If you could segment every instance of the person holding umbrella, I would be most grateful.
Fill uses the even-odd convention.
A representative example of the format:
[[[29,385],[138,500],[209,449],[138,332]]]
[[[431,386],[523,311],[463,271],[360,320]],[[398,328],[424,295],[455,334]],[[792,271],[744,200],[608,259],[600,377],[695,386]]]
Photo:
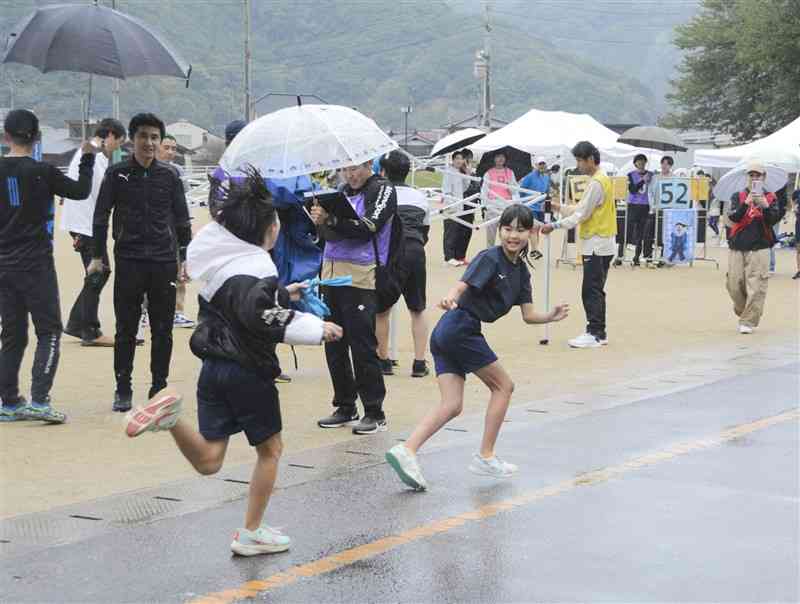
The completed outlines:
[[[164,123],[152,113],[134,115],[129,125],[129,135],[134,145],[132,157],[109,168],[100,190],[93,223],[93,259],[87,270],[89,275],[103,271],[110,214],[114,213],[113,221],[115,266],[114,303],[117,325],[114,347],[114,363],[116,383],[113,411],[126,412],[131,409],[133,395],[131,381],[137,334],[144,296],[147,295],[152,342],[151,361],[152,384],[148,399],[166,387],[172,351],[172,335],[176,298],[176,286],[179,276],[185,277],[184,266],[186,248],[191,240],[190,217],[182,183],[176,171],[155,157],[165,133]],[[181,267],[176,260],[180,256]]]
[[[310,212],[313,221],[318,227],[320,236],[326,241],[321,276],[327,279],[352,275],[352,286],[326,287],[322,290],[331,312],[329,320],[343,327],[344,335],[341,340],[325,343],[325,353],[334,391],[333,401],[334,413],[317,421],[321,428],[352,426],[354,434],[369,434],[388,429],[383,407],[386,391],[377,350],[376,317],[378,303],[376,278],[379,264],[385,267],[389,258],[393,222],[397,212],[397,196],[394,186],[387,180],[372,173],[372,159],[343,169],[348,184],[343,189],[348,204],[359,218],[344,218],[327,212],[322,206],[315,203]],[[356,398],[361,398],[365,415],[360,420],[356,405]]]
[[[768,286],[769,250],[776,243],[772,227],[780,221],[780,213],[775,194],[764,190],[766,170],[759,161],[751,161],[746,168],[747,179],[745,188],[731,196],[730,207],[727,217],[731,225],[728,238],[729,254],[729,263],[726,286],[734,306],[734,311],[739,319],[739,334],[751,334],[758,325],[763,312]]]
[[[78,181],[71,180],[52,165],[36,161],[32,157],[34,143],[40,138],[39,120],[31,111],[20,109],[9,112],[4,121],[4,138],[10,149],[8,155],[0,160],[0,319],[2,326],[0,337],[0,422],[24,420],[42,420],[49,423],[64,423],[66,415],[52,407],[49,394],[58,368],[60,340],[62,331],[58,284],[53,255],[54,194],[75,199],[86,199],[91,191],[94,160],[98,148],[86,141],[82,145]],[[19,394],[19,370],[28,341],[28,315],[33,319],[37,338],[37,345],[32,368],[31,403]]]
[[[630,241],[635,247],[635,253],[633,261],[633,266],[640,266],[640,258],[644,240],[644,250],[645,258],[651,258],[653,242],[651,238],[645,236],[650,213],[649,194],[649,188],[653,175],[646,167],[648,160],[644,154],[638,154],[634,159],[634,165],[636,169],[627,174],[629,195],[627,204],[628,220],[628,231],[630,235]],[[621,265],[625,253],[624,244],[620,242],[617,258],[615,262],[616,267]]]

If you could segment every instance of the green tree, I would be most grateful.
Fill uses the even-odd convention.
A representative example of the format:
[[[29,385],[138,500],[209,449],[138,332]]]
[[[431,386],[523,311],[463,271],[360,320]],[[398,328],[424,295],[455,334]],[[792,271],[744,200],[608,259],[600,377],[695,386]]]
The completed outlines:
[[[675,43],[685,54],[679,69],[680,76],[673,83],[673,91],[668,98],[674,109],[664,120],[667,125],[684,128],[708,128],[728,133],[738,140],[746,140],[775,131],[798,116],[800,89],[800,4],[797,0],[703,0],[701,12],[688,23],[677,28]]]

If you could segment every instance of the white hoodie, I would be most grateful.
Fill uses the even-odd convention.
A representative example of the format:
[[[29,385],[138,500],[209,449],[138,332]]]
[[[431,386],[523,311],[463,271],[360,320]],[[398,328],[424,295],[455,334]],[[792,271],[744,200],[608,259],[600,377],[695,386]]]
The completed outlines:
[[[188,274],[191,279],[205,281],[204,285],[200,292],[200,296],[209,303],[217,292],[229,278],[239,275],[246,275],[261,279],[269,277],[277,277],[277,270],[269,253],[261,247],[243,241],[215,222],[210,222],[193,239],[187,249],[186,265]],[[292,345],[317,345],[321,343],[323,335],[323,321],[312,314],[295,311],[291,321],[286,325],[284,343]],[[277,306],[271,314],[286,311]]]

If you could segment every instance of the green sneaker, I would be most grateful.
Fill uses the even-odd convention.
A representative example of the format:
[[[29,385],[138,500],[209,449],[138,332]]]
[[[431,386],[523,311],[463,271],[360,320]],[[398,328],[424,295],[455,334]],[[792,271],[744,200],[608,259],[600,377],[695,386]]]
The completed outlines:
[[[23,416],[20,412],[23,408],[25,404],[18,404],[16,405],[2,405],[0,412],[0,423],[20,421],[25,421],[27,418]]]
[[[67,416],[63,413],[52,408],[48,401],[47,403],[37,403],[33,402],[21,408],[19,412],[25,419],[42,421],[53,424],[61,424],[66,422]]]

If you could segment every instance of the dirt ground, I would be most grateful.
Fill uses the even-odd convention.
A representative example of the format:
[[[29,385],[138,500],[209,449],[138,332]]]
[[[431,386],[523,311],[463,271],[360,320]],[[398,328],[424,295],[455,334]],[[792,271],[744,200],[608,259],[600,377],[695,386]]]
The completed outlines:
[[[706,351],[717,345],[736,346],[745,337],[749,343],[798,342],[798,282],[790,279],[796,270],[794,250],[778,250],[778,273],[771,278],[764,317],[755,335],[740,336],[724,284],[728,250],[709,244],[709,256],[720,259],[719,271],[711,262],[698,262],[692,267],[651,270],[626,267],[612,270],[607,284],[609,346],[595,350],[570,350],[565,340],[584,331],[585,320],[580,300],[581,271],[564,265],[552,271],[551,301],[571,304],[570,318],[549,328],[550,345],[539,345],[545,328],[523,324],[516,309],[493,325],[485,326],[484,334],[517,384],[513,404],[521,404],[567,392],[592,391],[673,365],[689,351]],[[195,475],[167,433],[151,434],[131,440],[122,433],[123,415],[111,412],[113,393],[113,349],[82,348],[77,340],[64,335],[60,368],[53,391],[54,404],[69,415],[69,423],[57,427],[24,421],[0,426],[0,517],[8,517],[155,485]],[[315,421],[330,411],[331,389],[322,348],[298,348],[299,369],[294,369],[288,347],[278,347],[284,368],[293,378],[293,383],[280,386],[286,452],[294,452],[354,438],[348,430],[319,430]],[[412,357],[408,314],[403,307],[399,313],[398,374],[387,379],[386,409],[390,430],[400,433],[408,430],[439,398],[435,378],[413,379],[409,376]],[[185,417],[195,420],[195,389],[200,363],[188,350],[189,329],[177,329],[169,383],[185,394]],[[83,275],[79,257],[71,249],[68,235],[57,231],[56,250],[63,313],[65,318],[81,286]],[[429,308],[448,290],[463,271],[443,264],[441,248],[441,223],[434,224],[428,249],[428,286]],[[134,399],[141,404],[149,386],[149,342],[136,350]],[[465,400],[465,413],[480,411],[486,400],[485,390],[476,378],[469,378]],[[233,437],[226,464],[251,462],[254,457],[243,435]],[[113,334],[112,286],[109,282],[101,302],[101,321],[107,334]],[[538,308],[544,306],[544,260],[536,263],[534,295]],[[189,284],[187,315],[196,317],[198,284]],[[28,389],[32,349],[29,345],[21,376],[24,393]],[[470,256],[482,249],[485,239],[481,231],[472,240]],[[553,235],[553,261],[561,245],[561,234]],[[431,328],[442,312],[432,307],[428,314]],[[206,221],[203,207],[195,210],[198,225]]]

